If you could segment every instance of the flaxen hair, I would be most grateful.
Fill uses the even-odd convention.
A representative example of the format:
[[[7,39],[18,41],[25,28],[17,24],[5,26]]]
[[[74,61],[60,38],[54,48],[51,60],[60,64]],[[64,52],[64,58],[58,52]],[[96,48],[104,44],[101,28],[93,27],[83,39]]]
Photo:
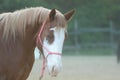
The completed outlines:
[[[42,7],[37,7],[33,8],[28,8],[20,10],[14,12],[4,13],[0,14],[0,29],[3,29],[3,38],[7,39],[9,35],[10,36],[13,36],[14,39],[16,37],[16,33],[17,33],[22,36],[26,35],[25,34],[27,24],[28,25],[34,26],[36,22],[42,23],[48,16],[50,12],[50,10]],[[63,14],[62,14],[58,11],[56,9],[57,14],[56,12],[56,21],[55,21],[58,26],[65,26],[66,22],[64,17]]]

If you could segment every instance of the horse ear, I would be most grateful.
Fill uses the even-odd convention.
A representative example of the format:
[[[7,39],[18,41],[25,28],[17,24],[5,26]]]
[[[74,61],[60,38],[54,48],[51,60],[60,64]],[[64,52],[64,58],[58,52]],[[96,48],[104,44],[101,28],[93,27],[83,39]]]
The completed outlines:
[[[55,17],[56,13],[56,10],[54,9],[52,9],[49,15],[50,20],[53,21]]]
[[[64,14],[66,20],[69,21],[70,21],[70,20],[75,12],[75,9],[72,10]]]

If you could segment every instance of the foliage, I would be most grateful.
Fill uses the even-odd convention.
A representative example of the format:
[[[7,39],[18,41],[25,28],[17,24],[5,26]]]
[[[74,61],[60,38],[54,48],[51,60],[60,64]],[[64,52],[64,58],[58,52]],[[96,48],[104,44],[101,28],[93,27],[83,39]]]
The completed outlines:
[[[76,10],[76,14],[74,18],[75,20],[76,18],[79,22],[79,25],[82,26],[99,26],[97,27],[101,26],[103,27],[108,26],[108,24],[109,20],[113,20],[117,26],[118,24],[119,26],[120,17],[119,12],[120,14],[120,0],[73,0],[75,1],[69,0],[0,0],[0,11],[1,13],[4,12],[12,11],[23,8],[28,7],[39,6],[43,6],[49,8],[56,8],[63,12],[65,12],[73,8],[77,9]]]
[[[67,0],[68,1],[62,0],[58,0],[60,1],[54,0],[46,0],[46,2],[50,3],[50,4],[54,6],[52,7],[56,7],[57,5],[57,9],[58,7],[61,11],[65,12],[69,10],[70,9],[75,8],[76,10],[76,14],[74,18],[75,19],[77,19],[79,23],[80,26],[84,27],[88,26],[92,26],[105,27],[109,25],[109,21],[111,20],[115,22],[114,23],[119,25],[119,21],[120,17],[119,15],[120,9],[120,1],[118,0],[73,0],[75,1]]]

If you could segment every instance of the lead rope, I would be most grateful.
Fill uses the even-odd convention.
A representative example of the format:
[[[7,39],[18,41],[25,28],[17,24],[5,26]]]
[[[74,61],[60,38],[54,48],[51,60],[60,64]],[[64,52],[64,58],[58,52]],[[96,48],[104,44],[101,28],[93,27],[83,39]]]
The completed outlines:
[[[40,40],[41,47],[42,45],[43,47],[42,42],[40,38],[42,32],[46,23],[47,19],[46,18],[42,25],[37,37],[36,44],[38,44]],[[46,65],[46,60],[44,56],[43,58],[42,69],[40,77],[40,80],[43,78]]]
[[[38,44],[40,40],[40,42],[41,46],[45,49],[47,49],[45,50],[49,53],[48,54],[45,58],[45,55],[43,58],[42,69],[40,77],[40,80],[43,78],[45,69],[46,67],[47,57],[52,54],[60,55],[61,57],[61,53],[55,52],[50,52],[42,43],[42,41],[40,37],[45,25],[47,21],[47,20],[46,18],[42,25],[37,37],[36,44]]]
[[[43,78],[46,65],[46,61],[44,57],[43,61],[41,74],[40,76],[40,80]]]

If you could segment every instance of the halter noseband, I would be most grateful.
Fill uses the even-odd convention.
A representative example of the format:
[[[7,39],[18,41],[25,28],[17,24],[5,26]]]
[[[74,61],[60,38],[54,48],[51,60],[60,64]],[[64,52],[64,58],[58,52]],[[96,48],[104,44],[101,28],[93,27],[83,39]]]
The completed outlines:
[[[47,20],[46,18],[41,27],[41,28],[38,33],[36,41],[36,45],[38,45],[40,42],[42,48],[43,47],[48,53],[46,57],[44,55],[43,59],[42,72],[41,70],[40,80],[41,80],[44,74],[45,69],[46,65],[47,58],[48,56],[53,54],[61,56],[62,54],[58,52],[52,52],[50,51],[44,46],[40,37],[44,29],[44,27],[47,21]]]

